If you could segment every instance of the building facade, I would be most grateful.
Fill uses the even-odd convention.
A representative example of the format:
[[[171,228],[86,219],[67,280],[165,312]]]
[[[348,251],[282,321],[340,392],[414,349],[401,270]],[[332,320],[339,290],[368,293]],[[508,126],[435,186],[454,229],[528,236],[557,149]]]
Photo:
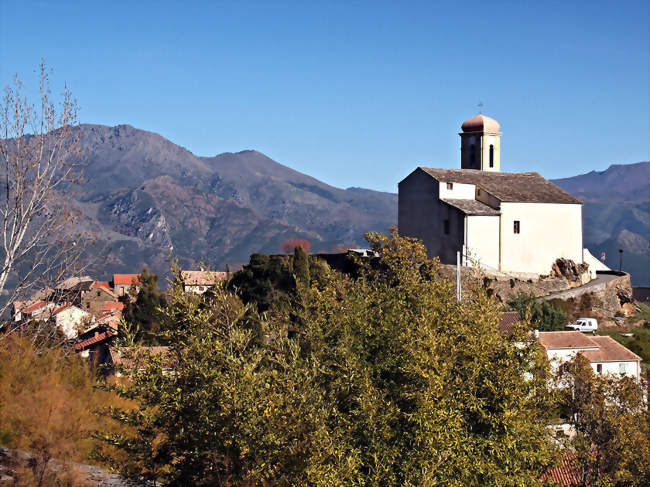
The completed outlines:
[[[464,123],[461,135],[461,169],[439,169],[419,167],[399,183],[398,227],[400,235],[422,239],[430,257],[438,256],[443,263],[451,264],[456,262],[456,253],[461,252],[463,265],[482,267],[489,270],[511,273],[548,274],[557,258],[566,258],[578,263],[584,263],[582,233],[582,203],[535,172],[505,173],[500,171],[500,140],[499,123],[480,114]]]

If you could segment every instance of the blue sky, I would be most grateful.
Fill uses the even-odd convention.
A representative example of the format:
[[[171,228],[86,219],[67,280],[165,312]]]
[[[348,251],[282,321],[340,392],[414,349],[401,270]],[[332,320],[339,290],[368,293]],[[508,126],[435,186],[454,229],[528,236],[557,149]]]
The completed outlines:
[[[502,169],[506,171],[537,171],[550,179],[604,169],[613,163],[631,163],[650,159],[650,17],[648,1],[548,1],[436,2],[396,1],[125,2],[0,0],[0,82],[4,87],[15,73],[27,81],[35,80],[34,71],[42,56],[54,71],[53,86],[58,89],[66,81],[81,105],[80,121],[110,125],[125,123],[158,133],[202,156],[256,148],[279,162],[340,187],[357,186],[396,192],[397,182],[418,165],[448,168],[459,167],[459,132],[462,121],[476,114],[478,101],[484,102],[484,113],[497,119],[502,126]]]

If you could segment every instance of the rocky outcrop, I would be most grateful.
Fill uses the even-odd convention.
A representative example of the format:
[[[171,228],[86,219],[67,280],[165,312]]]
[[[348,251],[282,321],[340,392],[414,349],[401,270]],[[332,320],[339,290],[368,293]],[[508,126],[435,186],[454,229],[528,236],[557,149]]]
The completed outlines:
[[[577,287],[588,283],[591,279],[589,273],[589,266],[585,263],[577,264],[572,260],[564,258],[558,258],[552,266],[550,276],[544,276],[545,279],[552,278],[565,279],[568,283],[570,287]]]

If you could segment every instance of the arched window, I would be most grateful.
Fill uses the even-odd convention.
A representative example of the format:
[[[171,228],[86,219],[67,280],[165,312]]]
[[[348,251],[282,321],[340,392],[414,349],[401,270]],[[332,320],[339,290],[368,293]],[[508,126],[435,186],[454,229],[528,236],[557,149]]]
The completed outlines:
[[[492,168],[494,167],[494,148],[493,144],[490,144],[489,151],[489,167]]]
[[[474,144],[470,144],[469,159],[469,167],[475,167],[476,152]]]

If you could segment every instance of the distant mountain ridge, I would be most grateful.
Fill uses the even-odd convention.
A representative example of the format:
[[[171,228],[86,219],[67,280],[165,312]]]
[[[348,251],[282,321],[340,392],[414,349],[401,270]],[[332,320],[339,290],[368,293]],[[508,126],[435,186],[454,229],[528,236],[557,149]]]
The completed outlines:
[[[284,239],[307,238],[315,251],[328,251],[340,246],[361,245],[366,231],[385,231],[397,222],[397,195],[358,188],[347,190],[334,187],[282,165],[259,152],[251,150],[208,157],[199,157],[159,135],[126,125],[111,127],[96,125],[82,125],[80,143],[84,155],[86,183],[79,188],[78,204],[83,213],[85,226],[100,237],[95,248],[101,248],[102,258],[115,271],[139,269],[146,264],[161,273],[168,269],[168,257],[173,253],[184,266],[204,262],[219,268],[245,263],[253,252],[277,253]]]
[[[600,256],[602,251],[606,253],[608,266],[618,270],[619,262],[619,249],[623,249],[623,269],[631,273],[632,283],[636,285],[650,285],[650,162],[640,162],[635,164],[621,165],[612,165],[604,171],[594,171],[569,178],[554,180],[554,183],[583,201],[583,221],[584,243],[594,256]]]
[[[364,246],[363,234],[368,231],[386,231],[397,222],[397,195],[357,187],[337,188],[285,166],[253,149],[201,158],[157,134],[125,125],[114,126],[81,125],[81,147],[84,153],[86,182],[79,190],[78,204],[84,214],[82,224],[99,236],[98,247],[102,264],[97,273],[139,271],[145,264],[162,274],[169,269],[169,256],[173,253],[185,267],[204,262],[219,269],[247,262],[253,252],[276,253],[285,239],[303,238],[311,242],[312,251],[329,251],[339,247]],[[605,170],[552,181],[584,202],[584,244],[596,255],[606,251],[608,265],[618,268],[618,248],[624,247],[624,269],[632,271],[633,282],[650,284],[648,237],[650,233],[650,162],[613,166]]]

